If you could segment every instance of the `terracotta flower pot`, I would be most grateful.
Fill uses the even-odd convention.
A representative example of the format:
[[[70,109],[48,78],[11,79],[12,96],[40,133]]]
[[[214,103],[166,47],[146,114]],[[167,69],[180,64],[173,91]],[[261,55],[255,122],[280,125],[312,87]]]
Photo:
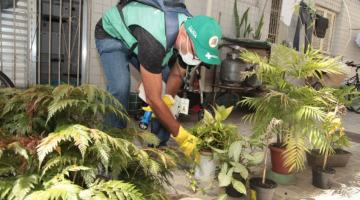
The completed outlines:
[[[283,153],[286,150],[278,147],[273,144],[270,145],[269,145],[271,156],[272,167],[272,171],[277,172],[275,173],[285,174],[289,174],[290,172],[289,167],[286,167],[285,165]]]

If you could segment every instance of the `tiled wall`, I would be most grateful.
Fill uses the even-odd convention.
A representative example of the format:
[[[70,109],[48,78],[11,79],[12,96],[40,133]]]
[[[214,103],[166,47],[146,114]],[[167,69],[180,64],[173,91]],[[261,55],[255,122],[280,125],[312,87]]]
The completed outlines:
[[[91,13],[91,19],[89,23],[90,37],[91,42],[89,54],[88,82],[91,84],[95,84],[105,88],[106,82],[95,45],[94,38],[94,29],[97,22],[105,11],[112,6],[116,4],[119,0],[89,0]],[[233,11],[234,0],[212,0],[212,9],[209,11],[212,17],[219,20],[219,14],[221,13],[220,23],[223,28],[224,35],[230,37],[234,37],[235,33]],[[255,25],[260,18],[265,3],[266,3],[265,10],[265,24],[263,30],[263,37],[267,38],[271,0],[238,0],[238,9],[240,17],[244,11],[250,6],[250,15],[251,23]],[[208,0],[185,0],[186,4],[188,8],[193,15],[206,15],[207,10]],[[137,72],[131,68],[132,72],[131,88],[132,91],[140,77]],[[209,86],[212,81],[208,76],[205,80],[209,90]]]

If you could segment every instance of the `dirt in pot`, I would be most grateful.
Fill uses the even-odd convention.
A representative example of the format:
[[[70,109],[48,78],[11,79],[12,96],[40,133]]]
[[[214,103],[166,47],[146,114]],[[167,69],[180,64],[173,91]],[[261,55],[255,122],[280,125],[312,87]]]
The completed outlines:
[[[328,167],[327,166],[324,170],[322,167],[318,167],[316,170],[320,171],[324,173],[331,174],[335,174],[336,172],[336,170],[332,168]]]
[[[226,194],[227,194],[232,197],[241,197],[245,196],[245,195],[237,191],[232,185],[231,183],[229,186],[225,187],[225,190]],[[239,173],[234,173],[233,176],[233,178],[241,182],[245,185],[246,185],[246,181],[243,179]]]
[[[260,187],[270,189],[275,188],[277,187],[277,183],[271,180],[267,179],[265,179],[265,183],[262,183],[262,178],[258,177],[259,178],[254,178],[250,179],[250,186]]]

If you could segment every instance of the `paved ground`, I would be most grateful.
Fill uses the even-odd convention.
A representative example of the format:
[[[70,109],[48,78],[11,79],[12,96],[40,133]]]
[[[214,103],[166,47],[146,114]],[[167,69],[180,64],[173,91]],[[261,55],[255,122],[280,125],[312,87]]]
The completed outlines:
[[[344,118],[344,125],[353,141],[351,147],[346,149],[354,154],[350,160],[348,166],[344,168],[336,168],[336,174],[334,180],[332,189],[326,190],[322,190],[314,187],[311,183],[311,171],[309,168],[302,172],[296,175],[297,181],[295,185],[287,186],[280,186],[276,189],[276,193],[273,200],[360,200],[360,114],[350,113]],[[186,198],[183,200],[192,199],[211,200],[216,198],[217,195],[223,193],[222,189],[216,187],[216,182],[201,187],[206,193],[201,192],[193,193],[188,188],[189,184],[189,180],[183,171],[178,171],[174,173],[173,184],[173,188],[169,188],[169,193],[173,194],[175,199],[179,199]],[[241,121],[241,113],[234,113],[227,121],[238,125],[239,129],[242,134],[251,134],[251,126],[248,124]],[[193,116],[190,118],[185,120],[185,126],[190,127],[197,118]],[[246,199],[245,197],[241,199]]]

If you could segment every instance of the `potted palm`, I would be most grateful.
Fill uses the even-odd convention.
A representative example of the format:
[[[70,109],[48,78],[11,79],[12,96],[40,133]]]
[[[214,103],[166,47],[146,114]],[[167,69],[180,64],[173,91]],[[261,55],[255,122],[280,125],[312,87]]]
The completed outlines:
[[[275,173],[286,174],[295,171],[299,171],[304,168],[305,154],[308,150],[306,142],[310,135],[318,130],[318,124],[324,121],[326,114],[326,108],[329,103],[329,99],[335,99],[333,93],[329,92],[326,88],[317,90],[306,84],[306,78],[315,77],[321,81],[323,74],[344,74],[342,68],[337,59],[325,57],[318,51],[310,48],[305,52],[298,52],[290,48],[280,45],[274,45],[272,49],[272,54],[269,60],[261,57],[255,53],[251,52],[245,52],[241,54],[241,58],[247,62],[258,65],[254,71],[259,80],[261,80],[265,88],[264,92],[257,97],[247,97],[240,103],[252,108],[256,111],[244,117],[254,123],[254,137],[263,135],[266,131],[267,127],[273,118],[279,119],[283,122],[276,130],[277,139],[275,143],[269,145],[271,155],[272,169]]]
[[[332,154],[327,156],[326,167],[345,167],[347,164],[352,154],[343,148],[351,145],[346,134],[332,134],[330,138],[329,137],[330,144],[333,150]],[[306,154],[307,158],[308,165],[312,167],[322,167],[325,160],[325,156],[320,152],[321,149],[315,147]],[[352,93],[352,87],[345,87],[337,90],[336,91],[337,100],[339,105],[346,105],[350,103],[344,97]],[[346,107],[342,106],[335,105],[328,108],[329,112],[332,112],[336,108],[340,108],[338,110],[338,115],[341,116],[346,114]],[[330,91],[335,90],[330,88],[329,88]]]
[[[232,111],[233,107],[226,108],[223,106],[217,106],[214,109],[214,116],[209,112],[205,110],[203,119],[195,125],[192,131],[193,135],[199,138],[202,141],[198,144],[197,148],[200,153],[200,158],[198,164],[195,169],[195,178],[199,180],[204,182],[208,181],[212,181],[215,177],[215,172],[217,164],[216,158],[218,153],[223,153],[237,137],[237,129],[235,125],[231,124],[225,124],[224,122],[228,117]]]
[[[328,165],[328,159],[331,155],[335,153],[335,149],[333,147],[333,143],[334,139],[337,140],[345,136],[345,130],[342,124],[341,120],[339,116],[339,106],[337,106],[334,112],[329,112],[326,116],[324,122],[321,127],[322,127],[322,131],[316,136],[316,142],[314,143],[315,147],[319,148],[319,153],[324,156],[322,166],[318,166],[314,165],[312,169],[312,184],[317,187],[324,189],[330,189],[330,181],[335,174],[336,170],[329,166]]]

